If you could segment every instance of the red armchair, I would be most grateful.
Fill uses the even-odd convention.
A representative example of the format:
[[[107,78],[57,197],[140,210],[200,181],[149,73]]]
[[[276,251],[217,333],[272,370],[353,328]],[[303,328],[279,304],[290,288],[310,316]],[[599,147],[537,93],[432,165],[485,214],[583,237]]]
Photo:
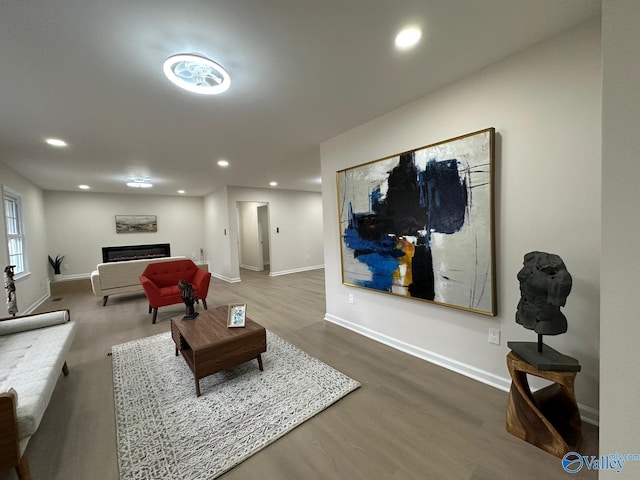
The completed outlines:
[[[188,259],[153,263],[149,264],[139,277],[149,303],[149,313],[153,313],[152,323],[156,324],[157,312],[159,307],[176,304],[183,303],[181,292],[178,286],[178,280],[185,280],[192,284],[196,299],[202,300],[205,311],[207,308],[206,299],[210,282],[211,273],[201,269],[192,261]]]

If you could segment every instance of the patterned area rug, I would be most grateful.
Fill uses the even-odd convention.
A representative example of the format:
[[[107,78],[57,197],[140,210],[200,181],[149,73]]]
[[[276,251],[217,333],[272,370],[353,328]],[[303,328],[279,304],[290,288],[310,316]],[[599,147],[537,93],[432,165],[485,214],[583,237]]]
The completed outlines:
[[[174,479],[207,480],[216,478],[360,386],[357,382],[268,331],[267,336],[267,352],[262,355],[264,371],[260,371],[256,360],[242,364],[236,368],[201,379],[201,397],[196,397],[193,377],[183,358],[175,355],[175,348],[169,332],[112,347],[114,390],[120,479],[147,479],[151,480]]]

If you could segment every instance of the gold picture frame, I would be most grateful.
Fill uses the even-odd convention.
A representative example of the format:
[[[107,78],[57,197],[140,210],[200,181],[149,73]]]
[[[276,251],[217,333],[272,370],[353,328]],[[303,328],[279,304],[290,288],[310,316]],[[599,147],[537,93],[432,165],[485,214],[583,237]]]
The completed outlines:
[[[344,285],[364,288],[491,316],[496,316],[495,244],[494,235],[494,143],[495,131],[493,127],[344,169],[336,172],[340,237],[342,281]]]
[[[239,303],[237,304],[229,304],[228,308],[228,312],[227,327],[232,328],[245,327],[246,313],[247,305]]]

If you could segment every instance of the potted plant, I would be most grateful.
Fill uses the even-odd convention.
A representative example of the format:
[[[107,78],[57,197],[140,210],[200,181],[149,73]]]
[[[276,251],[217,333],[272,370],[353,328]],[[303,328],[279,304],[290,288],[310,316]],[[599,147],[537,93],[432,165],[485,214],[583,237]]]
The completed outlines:
[[[61,271],[62,262],[65,257],[64,255],[57,255],[54,260],[51,256],[47,256],[50,264],[54,271],[54,279],[58,280],[58,279],[62,278]]]

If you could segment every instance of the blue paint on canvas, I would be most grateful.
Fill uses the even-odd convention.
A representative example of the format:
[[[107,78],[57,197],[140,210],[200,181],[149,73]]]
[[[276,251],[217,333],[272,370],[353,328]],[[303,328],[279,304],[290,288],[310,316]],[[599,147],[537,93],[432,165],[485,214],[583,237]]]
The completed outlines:
[[[430,243],[430,232],[455,233],[464,225],[466,209],[468,205],[467,184],[461,179],[457,159],[438,162],[430,160],[421,172],[414,161],[414,151],[401,154],[398,165],[389,172],[386,195],[382,196],[380,185],[375,186],[369,196],[369,212],[355,212],[349,203],[347,227],[344,232],[344,244],[354,251],[354,258],[366,265],[371,273],[371,280],[359,281],[359,285],[391,292],[394,273],[400,264],[399,259],[406,254],[398,246],[398,238],[408,236],[418,238],[411,264],[413,283],[407,287],[411,296],[432,300],[435,296],[433,267]]]
[[[346,245],[354,251],[354,257],[366,265],[372,273],[372,279],[368,281],[358,281],[357,284],[361,286],[387,291],[391,289],[391,280],[393,273],[399,266],[398,257],[405,254],[395,247],[395,241],[389,237],[384,237],[376,241],[364,239],[360,236],[355,228],[346,228],[344,235],[344,240]]]
[[[393,273],[398,267],[398,263],[397,259],[386,255],[381,255],[377,253],[373,253],[360,256],[358,259],[367,265],[373,274],[371,280],[358,281],[358,285],[384,291],[390,291],[392,286],[392,279]]]

